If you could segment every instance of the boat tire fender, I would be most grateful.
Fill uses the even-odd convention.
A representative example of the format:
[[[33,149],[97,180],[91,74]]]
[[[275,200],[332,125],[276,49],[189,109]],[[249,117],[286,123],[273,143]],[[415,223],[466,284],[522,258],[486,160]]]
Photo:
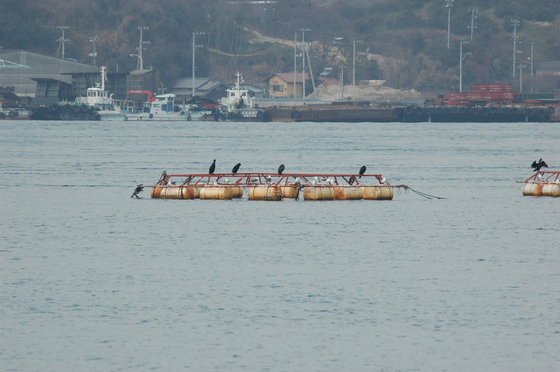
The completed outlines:
[[[187,121],[191,121],[192,119],[191,115],[188,115],[187,117]]]
[[[153,118],[153,114],[150,113],[149,116],[150,120],[151,119]]]
[[[291,117],[294,119],[296,119],[300,117],[300,112],[295,110],[291,112]]]

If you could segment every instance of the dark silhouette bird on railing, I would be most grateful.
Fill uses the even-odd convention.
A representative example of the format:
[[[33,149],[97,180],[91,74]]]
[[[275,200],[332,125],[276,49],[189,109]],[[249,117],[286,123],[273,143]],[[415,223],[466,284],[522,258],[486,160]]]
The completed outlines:
[[[538,162],[536,161],[533,162],[531,166],[534,168],[534,171],[538,171],[543,167],[549,168],[548,167],[548,166],[541,158]]]
[[[365,173],[366,169],[366,166],[365,165],[361,167],[359,171],[359,178],[361,178],[361,176]]]
[[[280,174],[280,176],[283,172],[285,168],[284,164],[281,164],[278,169],[278,174]]]
[[[143,184],[139,184],[135,189],[131,197],[132,198],[137,197],[135,198],[139,198],[138,194],[143,191],[144,186]]]
[[[192,174],[191,176],[190,174],[185,181],[184,181],[182,185],[185,185],[190,183],[190,182],[193,178]]]
[[[215,169],[216,165],[216,159],[214,159],[212,164],[210,165],[209,170],[209,174],[214,174]]]
[[[237,173],[241,165],[241,163],[237,163],[232,169],[232,173],[235,174]]]
[[[353,174],[349,179],[349,181],[348,181],[350,185],[353,185],[355,181],[355,177]]]

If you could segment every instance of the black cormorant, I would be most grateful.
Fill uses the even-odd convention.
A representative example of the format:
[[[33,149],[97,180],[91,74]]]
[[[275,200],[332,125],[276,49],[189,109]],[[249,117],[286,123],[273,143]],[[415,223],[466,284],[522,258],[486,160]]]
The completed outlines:
[[[284,164],[281,164],[278,169],[278,174],[280,174],[280,176],[283,172],[285,168]]]
[[[548,169],[548,165],[541,159],[537,162],[538,161],[534,161],[532,164],[533,169],[534,167],[534,171],[538,171],[543,167],[547,167]]]
[[[359,173],[360,177],[359,178],[361,178],[361,176],[365,173],[366,169],[366,166],[365,165],[360,168]]]
[[[209,168],[209,174],[213,174],[215,170],[216,164],[216,159],[214,159],[213,162]]]
[[[143,184],[139,184],[135,189],[131,197],[132,198],[134,197],[139,198],[138,194],[143,191],[144,186]]]
[[[232,169],[232,173],[236,174],[238,171],[241,165],[241,163],[237,163]]]

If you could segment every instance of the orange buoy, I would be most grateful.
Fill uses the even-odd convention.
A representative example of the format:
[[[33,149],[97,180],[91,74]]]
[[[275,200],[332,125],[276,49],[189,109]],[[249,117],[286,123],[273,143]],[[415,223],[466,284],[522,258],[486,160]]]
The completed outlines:
[[[298,199],[299,195],[300,188],[296,186],[282,186],[280,187],[281,193],[283,198]]]
[[[542,196],[543,192],[543,183],[539,183],[529,182],[524,185],[522,189],[522,194],[525,196]]]
[[[231,187],[209,186],[205,187],[200,187],[200,199],[206,199],[225,200],[229,200],[233,198],[233,192]]]
[[[283,196],[279,186],[253,186],[249,188],[248,195],[248,199],[251,200],[278,201],[281,200]]]
[[[334,191],[335,199],[338,200],[358,200],[362,199],[362,191],[360,187],[359,187],[337,186],[339,187],[334,187]]]
[[[334,200],[335,196],[334,195],[334,188],[329,186],[314,186],[312,187],[306,187],[304,190],[304,200]]]
[[[152,187],[151,192],[150,194],[151,198],[160,198],[161,193],[162,189],[162,187]]]

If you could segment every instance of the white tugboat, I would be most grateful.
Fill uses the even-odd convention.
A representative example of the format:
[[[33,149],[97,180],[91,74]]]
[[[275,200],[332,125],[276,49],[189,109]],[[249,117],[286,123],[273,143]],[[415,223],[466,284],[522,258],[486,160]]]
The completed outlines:
[[[100,121],[125,121],[125,113],[130,111],[125,110],[127,106],[126,101],[115,101],[105,88],[105,82],[107,79],[107,75],[106,66],[101,66],[101,83],[97,83],[94,87],[87,88],[86,97],[80,97],[76,98],[76,103],[94,107],[98,112]],[[122,107],[126,107],[123,112]]]
[[[253,99],[248,89],[241,89],[242,75],[238,72],[236,75],[236,83],[234,88],[226,90],[227,97],[222,98],[221,106],[217,107],[214,113],[214,117],[216,121],[222,120],[239,121],[270,121],[270,117],[266,111],[254,106]]]

